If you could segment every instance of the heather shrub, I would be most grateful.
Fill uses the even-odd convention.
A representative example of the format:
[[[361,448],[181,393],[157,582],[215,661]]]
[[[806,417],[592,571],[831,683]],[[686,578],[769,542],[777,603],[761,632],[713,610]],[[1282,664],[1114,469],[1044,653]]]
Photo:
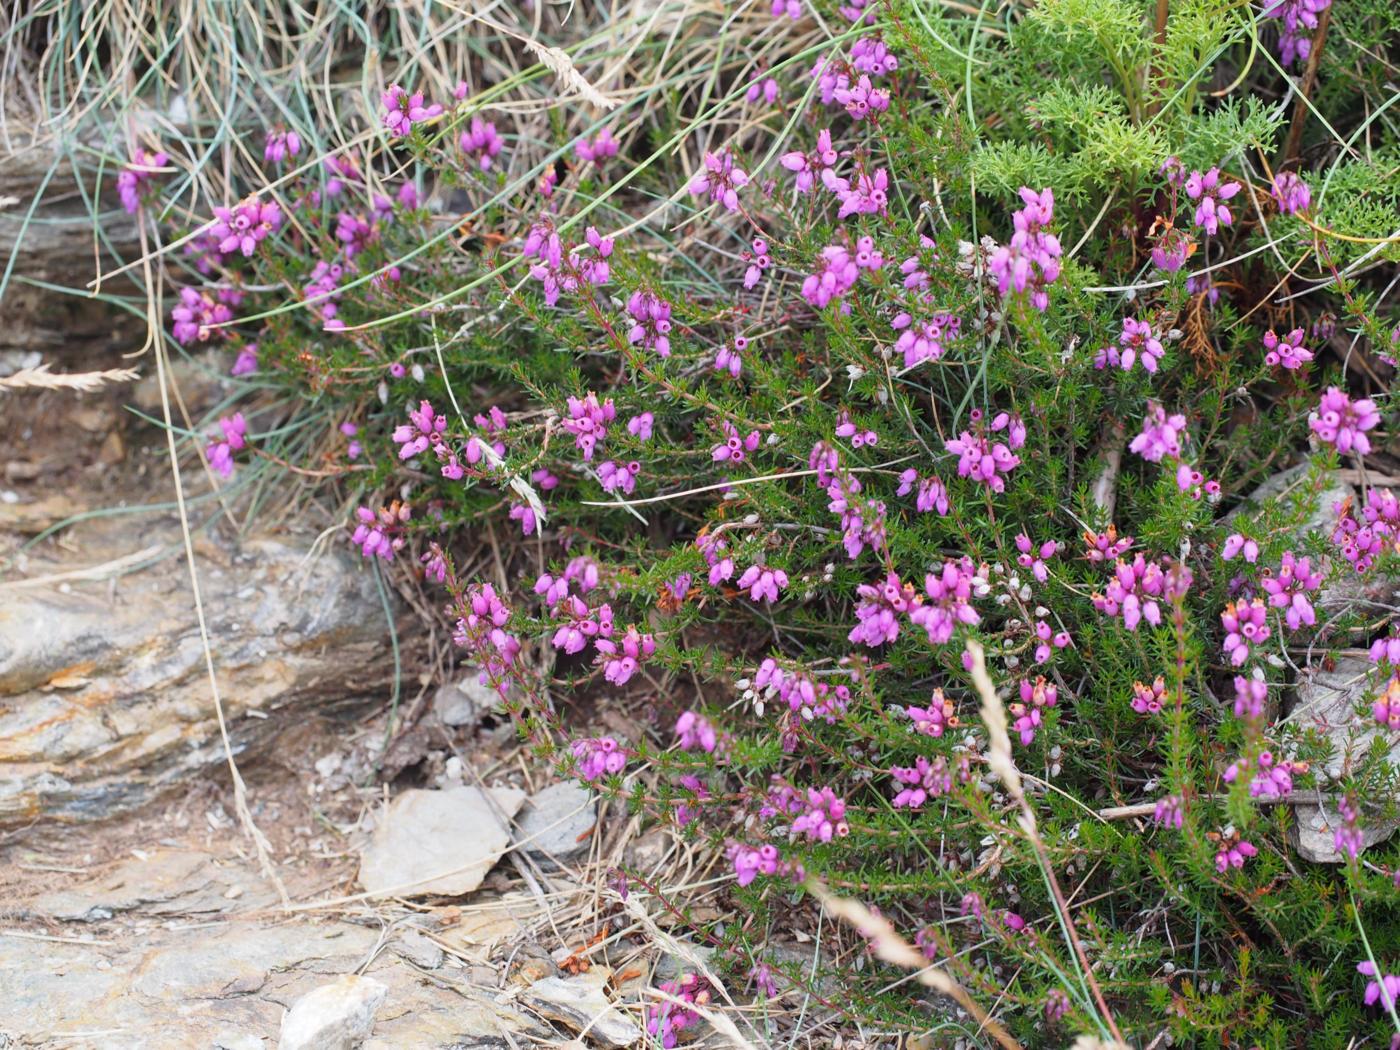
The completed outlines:
[[[168,243],[168,341],[223,350],[249,396],[188,439],[226,486],[288,465],[334,481],[350,541],[380,570],[421,574],[445,607],[459,646],[549,759],[726,858],[736,913],[696,932],[719,950],[716,963],[763,998],[811,991],[818,975],[771,956],[767,945],[812,920],[816,886],[879,911],[862,926],[876,953],[840,970],[839,1010],[952,1043],[1067,1045],[1079,1034],[1146,1045],[1385,1045],[1397,1031],[1397,846],[1370,840],[1396,822],[1400,684],[1386,580],[1395,572],[1400,506],[1386,485],[1399,177],[1388,88],[1366,58],[1392,41],[1397,15],[1384,3],[1052,0],[1028,7],[797,3],[689,12],[685,48],[666,46],[681,21],[645,25],[646,85],[591,84],[613,61],[606,39],[544,55],[506,34],[518,73],[442,92],[408,80],[339,115],[365,148],[315,152],[276,128],[209,223],[171,224],[154,140],[122,173],[124,198]],[[1357,652],[1371,656],[1362,697],[1342,726],[1289,710],[1295,690]],[[1293,803],[1323,798],[1340,864],[1301,859]],[[586,728],[573,709],[583,695],[639,713],[629,736]],[[658,1006],[652,1032],[667,1047],[698,1025],[698,1012]],[[930,993],[887,964],[910,951],[943,974]],[[703,1007],[707,981],[691,973],[664,990]],[[470,555],[485,536],[506,569],[486,574]],[[618,892],[657,890],[620,871]]]

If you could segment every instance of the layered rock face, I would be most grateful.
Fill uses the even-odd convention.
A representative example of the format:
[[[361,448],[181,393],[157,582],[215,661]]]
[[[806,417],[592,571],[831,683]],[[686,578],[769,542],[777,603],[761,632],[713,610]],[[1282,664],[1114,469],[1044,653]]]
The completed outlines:
[[[166,523],[81,530],[81,554],[57,573],[38,572],[0,584],[0,825],[40,819],[96,820],[140,805],[191,772],[223,761],[224,755],[179,527]],[[196,560],[215,670],[234,754],[255,748],[315,702],[380,695],[392,671],[384,603],[370,570],[335,543],[312,551],[309,538],[265,534],[234,543],[199,537]]]

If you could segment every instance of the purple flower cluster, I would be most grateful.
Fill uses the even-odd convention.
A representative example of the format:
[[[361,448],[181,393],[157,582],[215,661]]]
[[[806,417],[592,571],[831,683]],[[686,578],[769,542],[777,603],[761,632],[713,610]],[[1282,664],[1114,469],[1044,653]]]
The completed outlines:
[[[211,442],[206,449],[206,456],[212,469],[223,477],[231,477],[234,469],[232,453],[241,450],[246,446],[246,423],[241,412],[217,421],[223,438]]]
[[[566,431],[574,435],[576,445],[585,461],[591,460],[597,446],[605,440],[609,425],[616,419],[616,409],[611,398],[600,402],[596,393],[590,392],[583,398],[569,396],[567,404],[569,414],[561,424]]]
[[[1164,351],[1163,345],[1154,333],[1150,323],[1132,318],[1124,318],[1117,345],[1104,347],[1095,358],[1095,368],[1102,369],[1111,366],[1120,368],[1124,372],[1131,371],[1134,363],[1140,360],[1144,369],[1150,374],[1155,374]]]
[[[1182,451],[1182,446],[1186,439],[1186,420],[1183,414],[1168,415],[1163,407],[1155,401],[1148,401],[1148,414],[1144,419],[1142,431],[1129,444],[1130,450],[1150,462],[1159,462],[1165,457],[1179,458]]]
[[[802,298],[818,309],[823,309],[834,300],[841,301],[855,285],[862,271],[876,271],[884,265],[884,256],[875,248],[873,237],[863,236],[857,240],[854,255],[841,243],[834,243],[821,250],[821,269],[805,278],[801,288]],[[843,313],[849,312],[849,305],[842,303],[840,307]]]
[[[218,250],[226,256],[238,251],[245,257],[251,257],[260,243],[278,229],[282,222],[281,210],[275,202],[262,202],[254,195],[232,209],[226,207],[216,206],[213,210],[216,217],[210,226],[210,232],[218,242]]]
[[[227,330],[219,326],[227,325],[234,319],[231,306],[222,300],[227,297],[220,292],[218,298],[207,289],[199,290],[192,287],[180,288],[179,296],[180,302],[171,312],[173,338],[182,345],[224,337]]]
[[[626,305],[627,312],[632,320],[627,336],[629,344],[642,346],[655,352],[663,358],[670,356],[671,304],[650,291],[638,290],[630,296]]]
[[[393,84],[381,95],[381,121],[392,137],[399,138],[409,135],[414,125],[433,119],[442,114],[444,110],[441,104],[426,104],[423,93],[410,94],[397,84]]]
[[[1233,181],[1222,181],[1219,168],[1213,167],[1204,173],[1193,170],[1184,182],[1184,190],[1188,198],[1196,203],[1194,218],[1196,225],[1209,235],[1217,234],[1221,226],[1231,226],[1234,219],[1229,208],[1224,202],[1234,197],[1242,188],[1240,183]]]
[[[973,626],[980,622],[981,617],[971,604],[973,596],[982,586],[977,568],[970,558],[965,556],[958,560],[946,560],[941,570],[928,573],[925,578],[925,591],[927,598],[909,612],[910,621],[924,629],[931,644],[942,645],[950,641],[957,625]]]
[[[1042,710],[1055,707],[1058,699],[1058,689],[1041,675],[1033,681],[1024,678],[1019,685],[1020,700],[1007,705],[1013,720],[1011,728],[1018,733],[1022,745],[1029,746],[1034,740],[1037,732],[1042,724]]]
[[[1308,417],[1311,431],[1322,441],[1333,446],[1341,453],[1355,452],[1360,455],[1370,454],[1371,446],[1365,431],[1373,429],[1380,421],[1380,412],[1371,399],[1352,399],[1337,387],[1329,387],[1321,397],[1317,409]]]
[[[1311,37],[1305,34],[1318,28],[1320,15],[1331,6],[1331,0],[1266,0],[1266,5],[1262,13],[1263,17],[1280,19],[1279,50],[1281,64],[1286,68],[1297,62],[1306,62],[1311,53],[1312,43]]]
[[[1296,370],[1313,358],[1313,354],[1302,345],[1304,333],[1302,328],[1296,328],[1281,338],[1272,330],[1268,331],[1263,338],[1263,344],[1266,351],[1265,363],[1271,366],[1278,366],[1288,370]]]
[[[738,191],[749,183],[749,175],[736,165],[732,152],[726,149],[719,152],[706,152],[703,159],[704,169],[690,181],[689,192],[695,196],[709,196],[712,202],[720,204],[728,211],[736,213],[739,209]]]
[[[402,549],[406,541],[403,535],[403,527],[411,517],[411,508],[406,504],[396,500],[376,512],[363,506],[356,509],[357,524],[351,536],[351,542],[359,546],[364,557],[377,557],[385,561],[391,561],[397,551]]]
[[[592,782],[606,775],[618,775],[625,769],[630,753],[611,736],[595,738],[584,738],[573,741],[570,746],[576,765],[577,775],[586,782]]]
[[[1250,600],[1241,600],[1228,603],[1221,615],[1221,622],[1226,634],[1223,644],[1224,652],[1229,656],[1232,666],[1241,666],[1250,658],[1251,647],[1265,641],[1272,635],[1267,620],[1267,606],[1263,600],[1257,598]]]
[[[552,222],[547,217],[531,226],[523,243],[522,254],[537,261],[530,266],[530,275],[542,284],[546,303],[551,306],[556,305],[563,292],[574,293],[585,288],[595,288],[607,283],[610,276],[609,260],[614,248],[613,239],[603,237],[592,225],[585,230],[585,245],[574,245],[567,250]]]
[[[928,799],[942,797],[953,789],[954,775],[941,755],[931,761],[923,756],[917,756],[913,767],[891,767],[889,771],[891,778],[898,784],[903,785],[892,800],[894,808],[920,808]],[[967,781],[966,759],[959,764],[958,778],[962,783]]]
[[[138,148],[118,175],[117,181],[118,194],[126,211],[134,215],[139,209],[145,196],[148,192],[158,169],[166,167],[170,161],[169,155],[162,151],[153,152]]]
[[[1159,600],[1165,596],[1166,576],[1158,562],[1146,560],[1139,552],[1131,562],[1118,560],[1112,577],[1102,593],[1094,593],[1091,600],[1096,610],[1111,617],[1121,616],[1126,630],[1136,631],[1142,620],[1155,627],[1161,623],[1161,612]]]
[[[989,273],[996,278],[1000,294],[1004,297],[1014,293],[1021,294],[1029,290],[1032,304],[1043,312],[1048,306],[1048,286],[1056,281],[1060,273],[1062,249],[1057,237],[1046,229],[1053,221],[1054,198],[1052,190],[1047,188],[1037,193],[1026,186],[1018,191],[1025,206],[1013,216],[1014,232],[1009,244],[996,248],[988,262]]]
[[[1268,596],[1268,604],[1272,607],[1284,610],[1284,619],[1289,629],[1295,631],[1304,626],[1315,626],[1316,614],[1308,594],[1319,589],[1324,581],[1323,571],[1313,571],[1309,557],[1296,558],[1291,550],[1283,554],[1278,574],[1265,574],[1259,583]]]
[[[479,169],[484,172],[489,170],[495,157],[499,155],[505,144],[493,122],[484,121],[479,117],[473,117],[467,129],[463,131],[459,137],[459,148],[467,155],[474,158]]]
[[[1005,487],[1004,476],[1022,462],[1013,452],[1023,447],[1026,439],[1026,427],[1019,417],[1003,412],[995,417],[988,431],[978,428],[975,435],[967,430],[961,431],[958,437],[945,442],[945,450],[959,456],[957,472],[960,477],[969,477],[986,485],[992,492],[1001,493]],[[989,435],[1006,431],[1007,442],[996,441]],[[972,418],[975,425],[983,418],[980,410],[973,410]]]
[[[889,572],[882,583],[862,584],[857,587],[856,626],[849,632],[848,640],[874,648],[897,639],[901,617],[920,604],[921,600],[912,584],[902,582],[894,572]]]
[[[1277,762],[1271,751],[1265,750],[1259,753],[1252,764],[1245,758],[1238,759],[1225,769],[1222,775],[1226,783],[1235,783],[1242,775],[1248,777],[1249,793],[1251,797],[1268,801],[1277,800],[1292,792],[1294,784],[1293,776],[1305,774],[1308,770],[1308,763],[1289,761]]]

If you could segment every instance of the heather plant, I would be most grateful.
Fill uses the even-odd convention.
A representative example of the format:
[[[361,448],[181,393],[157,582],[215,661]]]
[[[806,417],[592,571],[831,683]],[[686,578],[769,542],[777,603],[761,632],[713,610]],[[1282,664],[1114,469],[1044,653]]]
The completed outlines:
[[[1392,41],[1397,15],[1386,3],[1055,0],[1004,6],[791,2],[690,12],[691,56],[666,45],[668,6],[641,38],[651,81],[611,94],[587,78],[615,58],[603,34],[567,54],[504,32],[519,69],[452,88],[412,64],[357,112],[355,146],[320,150],[312,127],[269,126],[230,196],[201,219],[175,222],[156,140],[122,158],[121,199],[166,245],[165,338],[222,352],[250,395],[188,439],[221,477],[286,465],[336,480],[346,537],[376,569],[417,575],[435,593],[462,651],[544,757],[725,859],[737,916],[696,930],[760,999],[805,994],[882,1026],[982,1044],[1067,1045],[1080,1035],[1131,1045],[1385,1046],[1400,1036],[1400,854],[1380,833],[1397,821],[1400,682],[1385,586],[1400,553],[1400,505],[1386,486],[1400,193],[1392,100],[1367,61]],[[768,947],[830,893],[863,901],[870,954],[839,970],[839,1003]],[[1363,698],[1342,728],[1287,709],[1294,691],[1352,650],[1370,653]],[[687,1039],[715,992],[706,976],[689,972],[664,986],[647,1028],[662,1047]],[[1328,799],[1340,865],[1299,858],[1293,803]],[[571,700],[588,695],[646,712],[628,737],[574,721]],[[512,548],[506,576],[485,577],[467,552],[479,534]],[[321,434],[296,459],[267,447],[290,431]],[[544,102],[562,88],[573,98],[540,121],[512,97]],[[891,965],[929,966],[915,991]],[[617,894],[656,890],[623,870]],[[1252,495],[1286,467],[1281,492]]]

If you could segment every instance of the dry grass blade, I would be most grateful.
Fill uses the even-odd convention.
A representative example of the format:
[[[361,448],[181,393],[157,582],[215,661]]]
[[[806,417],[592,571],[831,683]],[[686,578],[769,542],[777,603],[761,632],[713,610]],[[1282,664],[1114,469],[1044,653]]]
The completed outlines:
[[[108,384],[136,381],[140,374],[137,369],[113,369],[101,371],[63,374],[51,372],[48,362],[31,368],[22,368],[7,377],[0,377],[0,394],[19,389],[67,389],[85,393],[94,391]]]
[[[820,900],[830,913],[852,925],[868,940],[878,958],[893,965],[917,971],[915,978],[919,983],[951,998],[976,1019],[983,1029],[1003,1047],[1014,1050],[1022,1045],[977,1005],[965,988],[941,970],[930,966],[925,956],[901,937],[888,919],[874,913],[854,899],[836,897],[818,883],[808,882],[808,890]]]
[[[1008,723],[1005,709],[986,670],[984,651],[978,641],[970,640],[967,649],[972,658],[972,677],[982,702],[981,715],[988,732],[989,746],[987,764],[1017,801],[1023,801],[1024,796],[1021,778],[1013,760],[1008,730]]]
[[[619,100],[606,96],[596,88],[580,73],[567,53],[555,47],[544,45],[532,39],[521,37],[523,43],[570,91],[593,105],[610,111],[620,104]]]

